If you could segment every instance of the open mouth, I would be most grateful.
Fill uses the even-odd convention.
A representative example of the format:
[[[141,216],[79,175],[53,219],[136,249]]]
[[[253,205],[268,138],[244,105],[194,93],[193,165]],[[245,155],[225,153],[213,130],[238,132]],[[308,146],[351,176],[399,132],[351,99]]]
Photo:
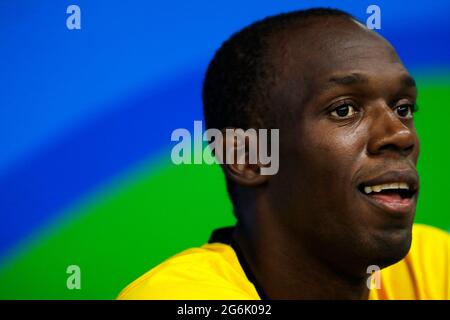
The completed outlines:
[[[409,184],[405,182],[391,182],[393,183],[388,183],[376,185],[367,185],[361,184],[358,189],[364,194],[368,196],[379,198],[383,198],[395,200],[399,200],[412,198],[416,192],[409,186]]]
[[[374,204],[386,211],[404,213],[410,212],[413,209],[415,202],[414,196],[417,192],[416,187],[404,181],[397,181],[388,183],[369,185],[371,184],[362,184],[358,186],[358,190]]]

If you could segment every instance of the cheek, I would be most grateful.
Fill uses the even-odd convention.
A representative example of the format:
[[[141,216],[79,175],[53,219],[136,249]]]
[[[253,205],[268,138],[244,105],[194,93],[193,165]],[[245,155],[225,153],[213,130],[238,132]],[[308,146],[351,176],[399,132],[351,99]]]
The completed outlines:
[[[299,139],[298,146],[299,153],[295,156],[298,158],[299,167],[305,170],[300,170],[299,177],[301,191],[306,199],[310,199],[315,201],[310,201],[309,210],[316,212],[319,219],[332,219],[335,221],[347,220],[348,209],[355,203],[354,177],[360,167],[365,155],[365,143],[358,130],[351,130],[341,127],[325,128],[315,127],[317,128],[311,128],[308,135],[303,135],[303,139]]]
[[[337,186],[342,185],[342,183],[349,183],[354,173],[358,168],[358,164],[365,153],[365,141],[362,136],[360,130],[352,130],[346,127],[337,127],[334,123],[333,126],[316,126],[316,128],[311,128],[308,135],[303,135],[304,139],[299,140],[299,148],[304,156],[305,165],[310,169],[312,173],[320,176],[329,177],[325,181],[331,182]],[[329,188],[333,186],[329,184]]]
[[[354,200],[354,193],[349,191],[353,181],[354,173],[358,170],[365,144],[355,129],[339,127],[334,123],[329,124],[317,122],[301,130],[292,130],[293,134],[282,138],[280,149],[280,166],[278,174],[272,178],[274,189],[284,191],[277,192],[278,202],[282,197],[284,205],[296,207],[300,206],[305,212],[312,211],[332,212],[336,207]]]
[[[331,222],[338,229],[342,226],[347,226],[356,224],[354,212],[359,210],[354,206],[358,203],[357,199],[358,195],[355,186],[355,175],[361,167],[365,157],[365,149],[366,143],[357,129],[349,130],[347,128],[339,127],[328,129],[316,130],[310,139],[304,141],[303,149],[308,147],[306,143],[311,146],[307,157],[304,158],[304,166],[309,169],[304,178],[307,183],[308,190],[307,193],[310,199],[315,199],[311,205],[311,210],[316,212],[317,223],[322,223],[325,221]],[[324,224],[330,226],[328,222]]]

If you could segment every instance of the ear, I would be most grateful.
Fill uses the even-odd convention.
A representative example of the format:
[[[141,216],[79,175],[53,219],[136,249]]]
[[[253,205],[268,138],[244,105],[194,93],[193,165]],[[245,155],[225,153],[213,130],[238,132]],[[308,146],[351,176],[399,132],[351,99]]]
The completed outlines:
[[[222,129],[223,143],[223,156],[224,160],[222,166],[226,175],[232,180],[239,184],[247,186],[256,186],[264,184],[269,179],[269,175],[261,175],[261,168],[263,165],[259,161],[257,152],[259,143],[259,138],[257,134],[249,134],[248,131],[244,134],[243,129],[229,128]],[[250,154],[254,152],[253,156]]]
[[[239,184],[247,186],[256,186],[264,184],[268,179],[269,176],[260,174],[260,168],[258,165],[246,164],[223,164],[224,170],[227,176],[234,181]]]

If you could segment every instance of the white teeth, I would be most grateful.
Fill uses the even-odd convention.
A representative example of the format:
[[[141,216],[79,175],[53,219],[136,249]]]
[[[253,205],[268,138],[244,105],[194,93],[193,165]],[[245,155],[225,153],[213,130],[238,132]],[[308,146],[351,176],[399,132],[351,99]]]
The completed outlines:
[[[365,188],[364,186],[364,190],[366,194],[368,194],[372,192],[372,188],[370,186],[366,186]]]
[[[401,182],[403,183],[399,183],[399,189],[404,189],[409,190],[409,187],[407,183]]]
[[[364,192],[367,194],[369,194],[373,192],[381,192],[382,190],[395,189],[403,189],[408,190],[410,189],[408,184],[404,182],[395,182],[391,183],[383,184],[371,186],[365,186],[364,188]]]
[[[399,183],[391,183],[390,185],[390,189],[398,189],[399,187]]]
[[[373,191],[378,193],[379,192],[382,190],[382,185],[374,185],[376,186],[372,186],[372,189]],[[387,184],[386,186],[388,186]]]

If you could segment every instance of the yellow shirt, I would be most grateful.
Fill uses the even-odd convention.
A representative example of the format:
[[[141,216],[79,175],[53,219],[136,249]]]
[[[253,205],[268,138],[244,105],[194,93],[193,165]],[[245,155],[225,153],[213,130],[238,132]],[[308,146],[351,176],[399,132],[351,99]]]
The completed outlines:
[[[247,278],[232,247],[222,243],[210,243],[198,248],[189,249],[178,254],[157,266],[130,284],[119,294],[118,299],[177,299],[194,300],[200,299],[247,300],[256,300],[260,298],[254,286]],[[413,228],[413,239],[410,251],[404,259],[391,266],[381,270],[379,289],[371,289],[369,299],[377,300],[382,299],[450,299],[450,234],[432,227],[416,224]]]

